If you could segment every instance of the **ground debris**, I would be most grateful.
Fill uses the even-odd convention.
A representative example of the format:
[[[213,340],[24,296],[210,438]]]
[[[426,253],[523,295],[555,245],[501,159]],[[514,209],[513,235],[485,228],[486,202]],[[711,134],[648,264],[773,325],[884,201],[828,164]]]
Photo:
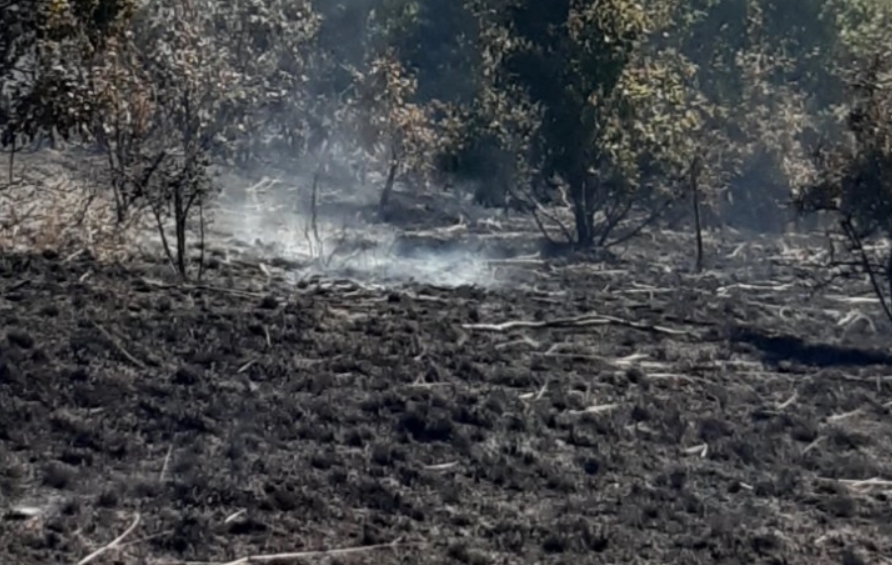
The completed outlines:
[[[892,450],[892,383],[875,335],[848,336],[837,299],[805,302],[798,286],[777,275],[752,284],[716,273],[687,278],[666,268],[615,268],[554,267],[527,283],[487,289],[415,284],[377,287],[342,278],[296,281],[267,276],[251,261],[224,263],[203,281],[186,284],[160,280],[154,265],[109,266],[88,256],[6,256],[1,308],[6,320],[0,354],[0,563],[278,563],[338,559],[345,563],[472,563],[631,562],[643,547],[658,562],[839,564],[836,541],[871,563],[892,552],[892,542],[884,536]],[[870,304],[862,303],[858,315],[873,316]]]

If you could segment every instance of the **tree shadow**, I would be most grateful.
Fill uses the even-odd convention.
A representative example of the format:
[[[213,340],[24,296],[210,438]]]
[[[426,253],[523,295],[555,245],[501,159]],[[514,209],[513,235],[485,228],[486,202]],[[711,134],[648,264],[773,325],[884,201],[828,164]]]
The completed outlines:
[[[760,330],[738,327],[731,331],[730,342],[746,343],[755,347],[761,352],[764,361],[775,363],[783,361],[790,361],[823,368],[845,366],[863,366],[892,364],[892,355],[880,351],[817,343],[808,343],[801,338],[785,335],[769,335]]]

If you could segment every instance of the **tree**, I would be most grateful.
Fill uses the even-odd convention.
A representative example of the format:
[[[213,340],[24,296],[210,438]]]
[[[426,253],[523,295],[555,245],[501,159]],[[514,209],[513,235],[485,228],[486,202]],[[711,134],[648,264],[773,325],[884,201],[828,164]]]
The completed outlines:
[[[342,112],[342,121],[362,147],[385,172],[386,178],[379,200],[379,218],[385,219],[398,173],[412,171],[428,173],[437,142],[437,131],[433,128],[426,108],[411,101],[418,85],[414,77],[408,76],[392,51],[373,59],[365,72],[355,71],[354,95]]]
[[[668,0],[644,7],[631,0],[611,0],[598,3],[568,0],[544,3],[515,0],[506,2],[497,9],[490,5],[490,13],[504,13],[502,24],[507,33],[497,38],[498,54],[499,89],[514,83],[523,89],[542,118],[532,144],[547,178],[556,175],[568,184],[574,211],[576,246],[608,245],[617,227],[636,206],[656,198],[667,201],[674,192],[658,185],[672,184],[679,171],[670,171],[679,159],[672,144],[682,142],[688,131],[701,127],[699,116],[685,107],[694,99],[691,67],[682,54],[653,39],[668,30],[679,4]]]
[[[43,134],[58,135],[64,138],[83,133],[93,111],[89,82],[85,80],[89,67],[103,56],[107,41],[127,25],[136,5],[129,0],[3,0],[0,4],[0,26],[4,31],[0,36],[0,146],[6,147],[30,141]]]
[[[245,1],[221,4],[207,0],[195,0],[185,3],[174,0],[149,0],[134,14],[130,27],[109,44],[108,54],[90,76],[98,108],[91,132],[107,156],[121,220],[132,205],[148,205],[152,211],[167,255],[181,276],[188,277],[187,228],[196,212],[203,236],[203,204],[213,188],[207,171],[212,157],[250,152],[270,131],[271,114],[277,111],[300,119],[300,97],[289,93],[289,88],[301,86],[300,63],[291,51],[313,34],[314,17],[302,0],[274,0],[262,5]],[[173,223],[175,251],[169,246],[167,220]]]
[[[271,156],[281,160],[298,158],[309,150],[315,133],[314,115],[319,109],[312,81],[317,80],[320,62],[315,56],[321,19],[308,0],[235,0],[224,3],[201,3],[202,9],[208,10],[209,17],[204,25],[217,50],[225,56],[225,64],[239,76],[239,103],[218,116],[222,121],[214,146],[215,153],[244,166]]]
[[[877,44],[869,56],[861,49],[855,49],[857,59],[848,74],[851,104],[846,117],[847,134],[843,141],[818,147],[814,155],[815,172],[812,182],[802,187],[798,194],[797,203],[804,212],[829,212],[835,216],[856,260],[856,268],[867,275],[890,321],[892,321],[892,252],[886,250],[884,259],[878,263],[871,257],[865,242],[877,237],[892,241],[892,51],[887,41]],[[881,278],[886,280],[885,291],[880,283]]]

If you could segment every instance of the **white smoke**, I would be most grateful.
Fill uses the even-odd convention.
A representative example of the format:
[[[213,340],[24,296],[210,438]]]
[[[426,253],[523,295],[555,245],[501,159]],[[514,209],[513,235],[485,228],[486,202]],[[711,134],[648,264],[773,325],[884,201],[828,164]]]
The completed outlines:
[[[291,273],[295,280],[314,275],[342,277],[379,285],[427,284],[445,287],[473,286],[492,286],[496,283],[489,257],[484,253],[463,244],[462,230],[446,229],[417,232],[401,231],[389,225],[364,221],[355,213],[320,210],[313,214],[306,202],[306,187],[312,185],[312,179],[302,178],[300,189],[280,181],[265,179],[244,192],[248,197],[241,197],[241,189],[225,194],[214,214],[215,231],[244,248],[267,259],[283,259],[293,266]],[[351,198],[354,209],[374,203],[374,199]]]

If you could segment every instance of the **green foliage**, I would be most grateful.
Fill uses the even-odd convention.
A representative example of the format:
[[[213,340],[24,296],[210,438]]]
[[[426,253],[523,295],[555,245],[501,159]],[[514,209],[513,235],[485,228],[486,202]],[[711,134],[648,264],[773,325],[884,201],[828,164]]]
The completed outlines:
[[[776,213],[782,201],[813,172],[807,149],[821,131],[842,136],[847,107],[845,69],[890,39],[892,8],[882,0],[652,0],[645,5],[635,0],[235,0],[223,3],[207,0],[7,0],[0,24],[13,32],[0,36],[0,119],[6,144],[51,132],[78,135],[107,149],[122,202],[150,190],[144,180],[159,154],[177,150],[245,165],[267,158],[313,160],[334,143],[391,177],[443,182],[447,175],[478,182],[493,192],[484,199],[504,203],[506,195],[530,194],[528,187],[552,178],[570,188],[577,246],[606,245],[631,233],[669,207],[688,202],[692,170],[696,170],[704,204],[734,219],[748,213],[755,222]]]
[[[845,116],[846,135],[839,141],[821,146],[814,152],[814,169],[812,178],[797,190],[797,203],[801,210],[829,212],[837,222],[849,244],[848,251],[854,255],[855,261],[844,263],[843,272],[853,271],[859,274],[866,274],[888,318],[892,321],[892,253],[887,249],[878,253],[870,250],[866,242],[878,238],[889,240],[892,236],[892,125],[892,52],[887,31],[885,36],[871,48],[859,43],[851,45],[854,63],[846,74],[850,100]],[[885,292],[880,281],[885,278]]]
[[[0,104],[0,146],[4,147],[21,142],[28,142],[46,131],[66,138],[81,131],[90,118],[93,109],[89,84],[83,80],[85,67],[102,56],[107,40],[125,27],[134,10],[135,3],[128,0],[7,0],[0,8],[0,90],[2,97]]]
[[[513,2],[505,9],[502,23],[507,33],[497,38],[499,85],[511,81],[520,86],[540,113],[541,121],[534,142],[538,158],[549,176],[556,175],[569,185],[575,215],[576,243],[584,247],[603,242],[640,197],[654,195],[657,174],[677,175],[690,161],[684,150],[672,145],[703,125],[705,107],[689,106],[696,96],[690,87],[691,69],[684,57],[671,49],[654,49],[652,38],[666,31],[674,3],[654,3],[645,10],[639,3],[623,0],[593,3],[567,0],[547,3]]]
[[[800,194],[800,205],[809,210],[822,210],[835,212],[862,238],[877,236],[892,237],[892,52],[884,46],[858,60],[856,68],[849,74],[851,103],[846,118],[847,135],[843,141],[823,146],[815,153],[815,175],[812,183],[806,184]]]
[[[827,18],[835,25],[838,32],[838,41],[852,54],[856,57],[868,57],[875,53],[877,46],[889,41],[892,22],[892,5],[882,0],[834,0],[827,3]]]

